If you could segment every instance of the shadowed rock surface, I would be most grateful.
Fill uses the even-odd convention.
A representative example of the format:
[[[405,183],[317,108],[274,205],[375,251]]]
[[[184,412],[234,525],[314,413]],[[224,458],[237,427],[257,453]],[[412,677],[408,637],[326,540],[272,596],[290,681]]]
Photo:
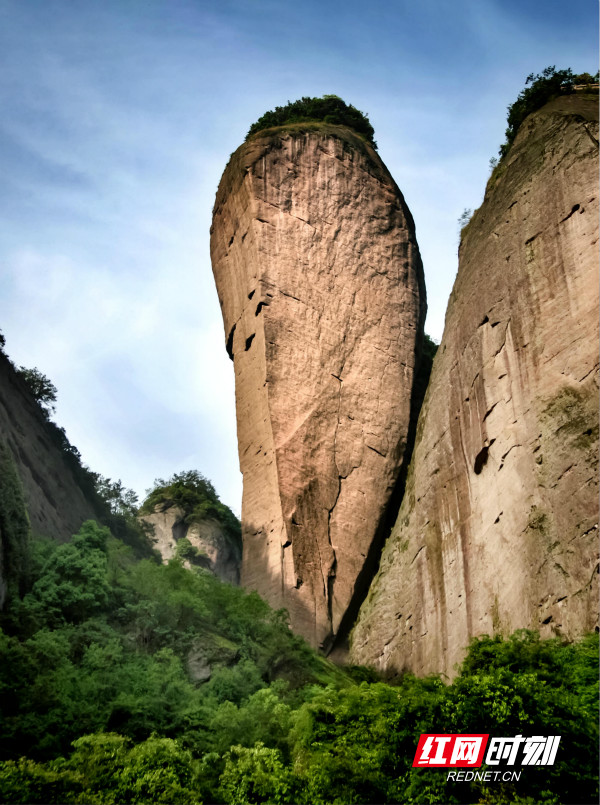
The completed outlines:
[[[32,530],[36,533],[51,537],[60,541],[65,541],[78,531],[82,523],[88,519],[99,519],[99,514],[93,499],[81,485],[57,442],[57,430],[46,420],[23,379],[18,374],[5,355],[0,354],[0,439],[10,451],[23,486],[24,494]]]
[[[423,275],[412,218],[395,183],[373,148],[348,128],[323,124],[297,124],[260,132],[235,151],[223,175],[216,198],[211,236],[211,258],[224,320],[227,349],[234,362],[240,466],[244,476],[242,514],[243,543],[242,584],[261,593],[272,605],[289,609],[292,627],[315,645],[328,649],[349,607],[362,592],[357,580],[366,566],[401,469],[407,441],[415,366],[421,345],[425,306]]]
[[[554,633],[570,638],[593,628],[597,621],[598,275],[598,99],[576,95],[555,100],[524,121],[511,150],[489,180],[484,202],[463,233],[458,274],[447,311],[445,330],[419,421],[415,449],[401,511],[352,637],[351,658],[356,662],[372,664],[392,675],[406,668],[416,673],[441,672],[451,675],[472,636],[534,627],[546,638]]]

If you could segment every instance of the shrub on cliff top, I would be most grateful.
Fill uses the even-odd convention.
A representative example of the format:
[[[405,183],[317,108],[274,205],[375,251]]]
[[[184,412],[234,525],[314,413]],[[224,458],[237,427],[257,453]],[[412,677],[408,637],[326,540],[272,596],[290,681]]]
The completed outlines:
[[[183,509],[185,522],[189,524],[211,518],[218,520],[233,541],[241,545],[241,527],[238,520],[230,509],[220,501],[212,483],[197,471],[176,472],[169,480],[156,479],[154,488],[148,491],[147,496],[139,510],[141,515],[152,513],[158,504],[165,509],[174,505]]]
[[[526,80],[526,85],[512,105],[508,107],[506,142],[500,146],[499,152],[502,158],[507,154],[515,138],[520,125],[528,115],[536,111],[553,99],[562,95],[571,94],[575,91],[575,84],[592,84],[598,82],[598,74],[592,76],[588,73],[574,75],[571,69],[556,70],[555,66],[549,66],[540,74],[531,73]]]
[[[374,130],[369,121],[368,116],[351,105],[345,103],[342,99],[335,95],[325,95],[320,98],[303,97],[293,102],[289,102],[284,106],[279,106],[272,110],[267,112],[255,123],[250,127],[247,138],[260,130],[292,123],[322,121],[326,123],[347,126],[360,134],[376,148],[376,144],[374,140]]]

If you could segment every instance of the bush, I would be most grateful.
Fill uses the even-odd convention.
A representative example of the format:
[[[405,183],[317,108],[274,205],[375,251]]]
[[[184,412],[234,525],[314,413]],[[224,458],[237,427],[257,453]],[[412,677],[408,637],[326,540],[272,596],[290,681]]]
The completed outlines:
[[[47,767],[24,758],[17,761],[10,761],[0,762],[0,801],[4,803],[30,805],[37,804],[71,802],[79,801],[82,789],[81,776],[77,773],[54,767],[50,763]]]
[[[325,95],[320,98],[303,97],[295,102],[289,102],[284,106],[279,106],[272,110],[267,112],[254,124],[250,128],[246,139],[257,132],[268,128],[307,121],[322,121],[330,124],[346,126],[361,134],[375,149],[374,130],[370,123],[367,115],[361,112],[353,106],[345,103],[342,99],[335,95]]]
[[[289,770],[283,765],[280,754],[276,749],[267,748],[260,742],[253,747],[232,746],[226,757],[225,768],[221,777],[221,791],[227,805],[247,805],[251,803],[287,803],[294,802],[292,776]]]
[[[53,626],[81,622],[107,606],[110,590],[107,577],[106,541],[110,536],[108,529],[100,527],[93,521],[87,521],[69,543],[58,546],[42,569],[41,577],[35,582],[30,593],[23,599],[23,610],[25,614]]]

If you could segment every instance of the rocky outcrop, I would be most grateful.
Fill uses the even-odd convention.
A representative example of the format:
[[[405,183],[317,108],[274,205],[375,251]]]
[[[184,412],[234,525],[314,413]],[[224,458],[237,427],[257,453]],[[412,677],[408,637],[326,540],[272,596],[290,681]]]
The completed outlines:
[[[154,548],[158,550],[165,563],[178,554],[178,545],[181,550],[181,540],[188,540],[192,550],[183,553],[182,558],[189,564],[196,564],[209,570],[222,580],[235,585],[239,584],[239,574],[241,559],[241,547],[228,535],[223,527],[217,520],[210,518],[197,522],[188,523],[183,510],[175,505],[157,505],[153,513],[140,516],[140,521],[150,527],[149,532],[149,539]]]
[[[73,456],[67,456],[61,448],[61,439],[65,435],[55,426],[46,420],[24,381],[17,373],[5,355],[0,354],[0,442],[5,444],[12,456],[23,487],[32,532],[62,541],[68,540],[86,519],[98,519],[99,515],[94,501],[82,486],[73,468],[76,462]]]
[[[484,202],[463,233],[458,274],[447,311],[445,330],[418,425],[416,446],[401,510],[352,638],[351,656],[356,662],[372,664],[392,675],[406,668],[416,673],[441,672],[451,675],[471,637],[485,633],[507,633],[522,627],[539,629],[542,636],[563,635],[569,638],[593,628],[597,620],[598,274],[598,99],[570,96],[552,102],[524,122],[510,151],[490,179]]]
[[[227,348],[235,368],[239,456],[243,477],[242,525],[244,548],[241,583],[257,590],[274,606],[289,609],[292,627],[316,646],[329,648],[359,594],[406,451],[416,357],[420,348],[425,307],[422,269],[411,217],[402,196],[374,149],[348,128],[323,124],[299,124],[257,133],[233,154],[217,192],[211,236],[211,258],[224,320]]]
[[[214,632],[207,631],[201,638],[196,638],[191,645],[186,658],[186,669],[190,678],[194,683],[201,684],[208,681],[216,669],[234,665],[240,658],[240,652],[238,647],[224,636]]]

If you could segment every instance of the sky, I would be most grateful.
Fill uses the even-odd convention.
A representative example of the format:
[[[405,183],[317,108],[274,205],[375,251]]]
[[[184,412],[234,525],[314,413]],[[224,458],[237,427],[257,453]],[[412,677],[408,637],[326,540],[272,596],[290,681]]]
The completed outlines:
[[[39,368],[59,389],[55,418],[92,470],[134,489],[142,498],[157,478],[196,468],[212,481],[222,500],[240,515],[241,483],[237,453],[233,367],[226,354],[222,320],[210,265],[209,231],[216,188],[230,154],[242,143],[250,125],[267,110],[301,97],[335,93],[370,116],[381,156],[402,191],[414,217],[425,270],[429,311],[425,330],[439,342],[443,332],[445,308],[457,270],[458,217],[481,204],[490,162],[504,138],[507,106],[515,100],[529,74],[549,66],[596,72],[598,16],[596,0],[568,4],[561,0],[398,0],[293,0],[0,0],[0,328],[6,339],[6,351],[16,365]]]

